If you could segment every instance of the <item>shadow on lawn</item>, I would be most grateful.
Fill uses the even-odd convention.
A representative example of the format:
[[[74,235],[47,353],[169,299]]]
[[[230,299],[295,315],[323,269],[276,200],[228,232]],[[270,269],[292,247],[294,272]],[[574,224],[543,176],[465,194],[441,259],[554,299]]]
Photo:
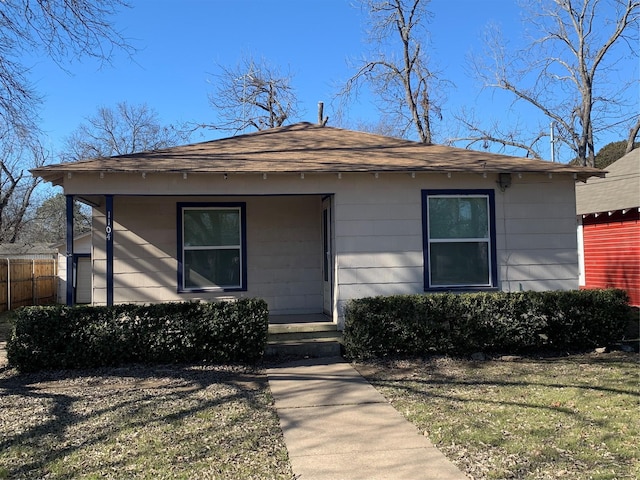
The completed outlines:
[[[24,450],[34,449],[35,455],[24,456],[25,462],[18,466],[0,469],[0,475],[9,478],[27,478],[35,472],[43,473],[47,465],[71,455],[78,450],[114,440],[117,435],[128,429],[142,427],[152,423],[159,424],[174,423],[220,405],[239,400],[254,405],[265,403],[258,398],[266,390],[267,378],[248,367],[200,366],[133,366],[121,368],[69,371],[48,371],[21,375],[6,367],[0,368],[0,396],[14,405],[25,406],[27,415],[38,415],[25,429],[11,427],[6,418],[0,418],[0,425],[5,424],[6,431],[0,431],[0,453],[12,447]],[[69,431],[87,424],[83,438],[68,440]],[[105,415],[112,417],[114,421],[95,426],[91,424],[92,420],[99,419]],[[110,458],[111,465],[100,464],[100,469],[123,467]],[[167,401],[180,405],[170,412],[166,411]],[[214,389],[209,396],[201,394],[208,389]],[[139,414],[143,408],[154,415]]]
[[[524,359],[514,362],[477,362],[461,360],[462,369],[458,367],[439,366],[436,359],[417,360],[402,362],[402,368],[395,367],[395,360],[375,362],[371,370],[366,367],[360,371],[374,386],[390,388],[416,398],[424,399],[424,403],[428,403],[430,398],[437,398],[464,403],[476,402],[497,405],[539,409],[566,413],[580,419],[580,413],[571,408],[553,404],[547,405],[524,401],[513,400],[506,394],[500,399],[494,400],[482,395],[482,388],[536,388],[563,389],[567,388],[611,394],[628,395],[635,399],[640,399],[640,392],[637,381],[637,369],[640,358],[637,354],[617,353],[596,357],[592,355],[581,355],[563,358]],[[552,375],[551,368],[561,366],[569,369],[594,367],[599,365],[627,369],[631,373],[619,381],[630,388],[614,388],[583,381],[576,381],[568,371],[563,374],[569,381],[538,380],[546,375]],[[455,387],[468,387],[477,389],[478,395],[470,397],[455,394]],[[504,370],[487,373],[487,369],[498,366]],[[504,378],[511,374],[520,380]],[[581,420],[591,421],[585,417]],[[466,378],[473,375],[472,379]]]

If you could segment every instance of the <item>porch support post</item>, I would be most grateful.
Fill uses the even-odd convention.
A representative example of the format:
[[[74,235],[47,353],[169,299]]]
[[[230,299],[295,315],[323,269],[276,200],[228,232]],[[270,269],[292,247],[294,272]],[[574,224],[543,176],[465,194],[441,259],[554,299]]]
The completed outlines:
[[[74,278],[73,266],[74,254],[74,243],[73,239],[74,235],[74,195],[66,195],[66,305],[71,306],[74,302],[74,290],[73,286]]]
[[[113,195],[105,195],[106,217],[106,225],[105,229],[106,239],[106,285],[107,289],[106,293],[108,306],[112,306],[114,301],[114,289],[113,266]]]

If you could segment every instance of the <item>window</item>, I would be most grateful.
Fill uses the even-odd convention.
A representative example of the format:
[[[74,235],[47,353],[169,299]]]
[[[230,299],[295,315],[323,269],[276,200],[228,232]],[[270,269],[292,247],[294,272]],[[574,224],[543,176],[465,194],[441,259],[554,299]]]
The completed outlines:
[[[194,291],[223,290],[221,291],[246,290],[246,266],[245,203],[192,204],[183,203],[178,205],[178,290],[183,292]]]
[[[438,289],[478,289],[495,287],[497,283],[496,268],[495,233],[495,203],[493,190],[423,190],[423,202],[425,290]]]

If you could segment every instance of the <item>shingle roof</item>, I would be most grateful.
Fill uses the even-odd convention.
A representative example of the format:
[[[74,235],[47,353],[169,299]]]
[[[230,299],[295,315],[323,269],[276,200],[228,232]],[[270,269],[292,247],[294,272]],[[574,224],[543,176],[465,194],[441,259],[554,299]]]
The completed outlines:
[[[571,173],[582,179],[605,174],[600,170],[439,145],[428,145],[417,142],[307,123],[298,124],[211,141],[141,153],[46,166],[31,170],[32,174],[56,183],[67,173],[97,172],[196,173],[264,173],[385,172],[419,171],[492,173],[501,172]]]
[[[607,167],[608,172],[606,178],[592,178],[587,183],[576,185],[576,209],[578,214],[599,213],[640,207],[640,149],[635,149]]]

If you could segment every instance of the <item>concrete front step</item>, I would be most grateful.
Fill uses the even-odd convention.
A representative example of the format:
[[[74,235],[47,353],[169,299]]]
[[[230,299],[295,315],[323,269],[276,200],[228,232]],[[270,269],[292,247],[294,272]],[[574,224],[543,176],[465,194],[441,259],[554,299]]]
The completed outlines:
[[[295,333],[308,332],[336,332],[337,328],[336,324],[329,322],[306,322],[304,323],[293,323],[269,324],[268,329],[269,334]]]
[[[341,355],[341,343],[342,335],[335,324],[327,322],[310,322],[308,323],[270,324],[268,340],[265,356],[270,357],[329,357]]]
[[[342,346],[340,342],[333,340],[326,341],[326,340],[317,339],[315,340],[293,341],[286,342],[268,343],[265,352],[265,356],[270,357],[294,357],[309,358],[332,357],[341,356]]]
[[[317,340],[322,339],[340,341],[342,337],[342,333],[335,330],[331,331],[305,332],[277,333],[269,333],[268,337],[268,341],[274,343],[282,341],[288,341]]]

